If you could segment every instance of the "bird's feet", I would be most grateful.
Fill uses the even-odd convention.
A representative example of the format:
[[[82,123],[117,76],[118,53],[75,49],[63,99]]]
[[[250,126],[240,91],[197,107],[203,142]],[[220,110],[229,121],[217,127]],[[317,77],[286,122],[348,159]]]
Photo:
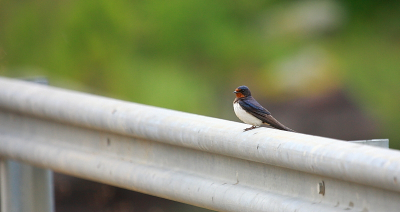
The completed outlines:
[[[259,126],[251,126],[253,127],[245,128],[243,132],[251,130],[257,128]]]

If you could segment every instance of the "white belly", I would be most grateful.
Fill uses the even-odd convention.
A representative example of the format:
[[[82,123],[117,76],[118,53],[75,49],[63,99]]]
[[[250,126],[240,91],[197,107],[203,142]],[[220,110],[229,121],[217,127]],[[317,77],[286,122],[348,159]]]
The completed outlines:
[[[242,121],[247,124],[250,124],[254,126],[260,126],[262,123],[263,122],[245,111],[239,104],[240,103],[233,103],[234,111],[237,117]]]

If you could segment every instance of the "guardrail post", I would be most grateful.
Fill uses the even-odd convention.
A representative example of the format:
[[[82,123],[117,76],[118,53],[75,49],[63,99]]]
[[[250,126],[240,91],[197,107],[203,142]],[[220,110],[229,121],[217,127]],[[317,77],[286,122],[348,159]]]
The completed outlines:
[[[54,211],[53,190],[53,174],[50,170],[38,168],[11,160],[6,159],[2,159],[0,165],[1,187],[1,212],[15,212],[19,211],[24,212],[50,212]]]

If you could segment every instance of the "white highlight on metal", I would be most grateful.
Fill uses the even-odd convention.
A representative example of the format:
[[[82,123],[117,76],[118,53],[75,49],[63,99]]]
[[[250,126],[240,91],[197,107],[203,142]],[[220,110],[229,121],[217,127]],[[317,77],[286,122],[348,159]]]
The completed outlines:
[[[266,128],[258,128],[244,133],[245,124],[133,103],[87,94],[12,80],[0,77],[0,156],[71,175],[117,186],[198,206],[221,211],[338,211],[342,210],[363,211],[396,211],[400,206],[400,155],[399,151],[356,144],[338,140]]]
[[[263,122],[259,119],[246,112],[240,105],[239,103],[233,103],[234,111],[237,117],[245,123],[255,126],[260,126],[262,123]]]

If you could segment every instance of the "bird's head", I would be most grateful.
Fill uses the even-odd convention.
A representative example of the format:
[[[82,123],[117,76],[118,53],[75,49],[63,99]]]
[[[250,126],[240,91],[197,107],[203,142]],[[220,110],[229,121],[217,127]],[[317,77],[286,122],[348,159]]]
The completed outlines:
[[[243,85],[244,86],[240,86],[234,90],[236,91],[232,92],[235,93],[237,98],[241,98],[251,96],[251,93],[248,87]]]

